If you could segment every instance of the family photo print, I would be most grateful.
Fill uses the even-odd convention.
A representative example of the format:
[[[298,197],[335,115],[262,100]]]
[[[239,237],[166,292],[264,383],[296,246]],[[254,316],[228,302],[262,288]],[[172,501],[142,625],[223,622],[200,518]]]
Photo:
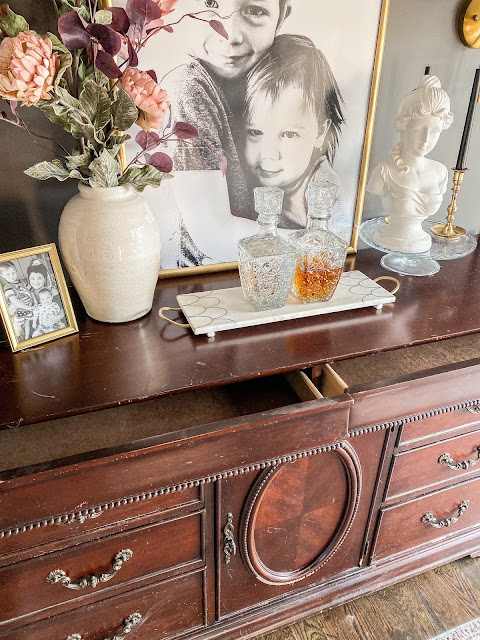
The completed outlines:
[[[170,108],[163,127],[184,121],[198,130],[198,138],[178,139],[173,135],[161,148],[173,161],[173,179],[164,182],[159,190],[147,189],[145,195],[159,221],[162,240],[161,271],[197,266],[207,270],[228,266],[237,260],[237,240],[256,232],[256,214],[253,203],[253,189],[257,186],[276,186],[284,191],[283,213],[279,221],[279,233],[284,236],[307,225],[306,193],[309,182],[327,179],[340,186],[329,228],[355,249],[363,199],[389,0],[345,0],[340,16],[338,5],[317,0],[180,0],[167,2],[162,24],[171,26],[161,39],[152,38],[140,55],[141,68],[150,69],[166,93]],[[126,143],[126,161],[130,162],[138,150],[132,140]],[[127,0],[113,0],[109,5],[127,7]]]
[[[74,333],[78,330],[55,244],[50,244],[4,254],[0,255],[0,310],[9,341],[13,351],[18,351],[61,337]]]

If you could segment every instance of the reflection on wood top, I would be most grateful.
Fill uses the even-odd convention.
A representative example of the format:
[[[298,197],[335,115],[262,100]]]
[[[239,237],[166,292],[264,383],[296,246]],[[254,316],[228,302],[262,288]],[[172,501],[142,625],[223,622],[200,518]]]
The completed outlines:
[[[13,355],[5,338],[0,343],[0,429],[110,407],[178,392],[219,385],[309,366],[480,331],[480,253],[479,249],[463,259],[442,262],[440,271],[432,277],[399,277],[401,284],[394,304],[386,306],[380,311],[370,308],[282,322],[217,334],[214,339],[195,335],[189,330],[166,324],[156,313],[161,306],[176,307],[176,294],[239,286],[238,273],[228,272],[163,280],[158,283],[152,312],[142,319],[121,325],[102,324],[88,318],[73,291],[72,295],[80,333]],[[369,249],[352,256],[350,267],[360,270],[371,278],[390,274],[381,268],[379,252]]]

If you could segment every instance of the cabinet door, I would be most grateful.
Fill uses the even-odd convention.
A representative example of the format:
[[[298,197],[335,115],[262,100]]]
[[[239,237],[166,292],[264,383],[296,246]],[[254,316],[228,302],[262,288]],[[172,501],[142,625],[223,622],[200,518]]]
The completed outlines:
[[[222,617],[316,582],[327,585],[329,578],[358,569],[362,554],[362,544],[380,457],[386,435],[384,431],[287,456],[280,463],[224,480],[218,485],[219,499],[219,604],[217,615]],[[366,474],[361,473],[363,465],[367,467]]]

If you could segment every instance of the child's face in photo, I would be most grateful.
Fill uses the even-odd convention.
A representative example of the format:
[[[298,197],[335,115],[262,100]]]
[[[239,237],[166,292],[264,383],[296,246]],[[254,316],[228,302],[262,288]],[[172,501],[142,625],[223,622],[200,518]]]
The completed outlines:
[[[50,304],[52,300],[52,296],[50,292],[48,291],[41,291],[39,295],[40,303],[46,305]]]
[[[29,277],[29,284],[30,284],[32,288],[37,290],[45,286],[45,278],[43,274],[39,272],[33,271],[31,271]]]
[[[274,101],[263,93],[259,93],[253,98],[247,118],[245,156],[248,167],[258,180],[260,186],[273,186],[283,188],[293,185],[306,171],[310,164],[314,150],[322,146],[329,124],[328,119],[320,128],[314,111],[303,105],[301,90],[290,86]]]
[[[202,15],[205,19],[214,19],[219,20],[219,16],[225,17],[230,16],[222,22],[229,37],[228,39],[217,33],[206,23],[194,30],[197,41],[194,47],[196,55],[217,75],[225,79],[233,79],[245,76],[272,45],[278,25],[280,14],[280,0],[195,0],[196,11],[212,10],[211,18],[206,14]]]
[[[0,269],[0,274],[7,282],[12,283],[16,282],[18,280],[18,276],[15,268],[12,264],[12,266],[1,266]]]

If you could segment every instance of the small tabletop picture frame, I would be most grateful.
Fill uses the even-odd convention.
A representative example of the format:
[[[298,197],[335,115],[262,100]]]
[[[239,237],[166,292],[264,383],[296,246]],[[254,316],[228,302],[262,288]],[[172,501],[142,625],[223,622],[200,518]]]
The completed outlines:
[[[0,254],[0,312],[12,350],[16,352],[75,333],[78,329],[71,302],[55,244],[48,244],[31,248]]]

